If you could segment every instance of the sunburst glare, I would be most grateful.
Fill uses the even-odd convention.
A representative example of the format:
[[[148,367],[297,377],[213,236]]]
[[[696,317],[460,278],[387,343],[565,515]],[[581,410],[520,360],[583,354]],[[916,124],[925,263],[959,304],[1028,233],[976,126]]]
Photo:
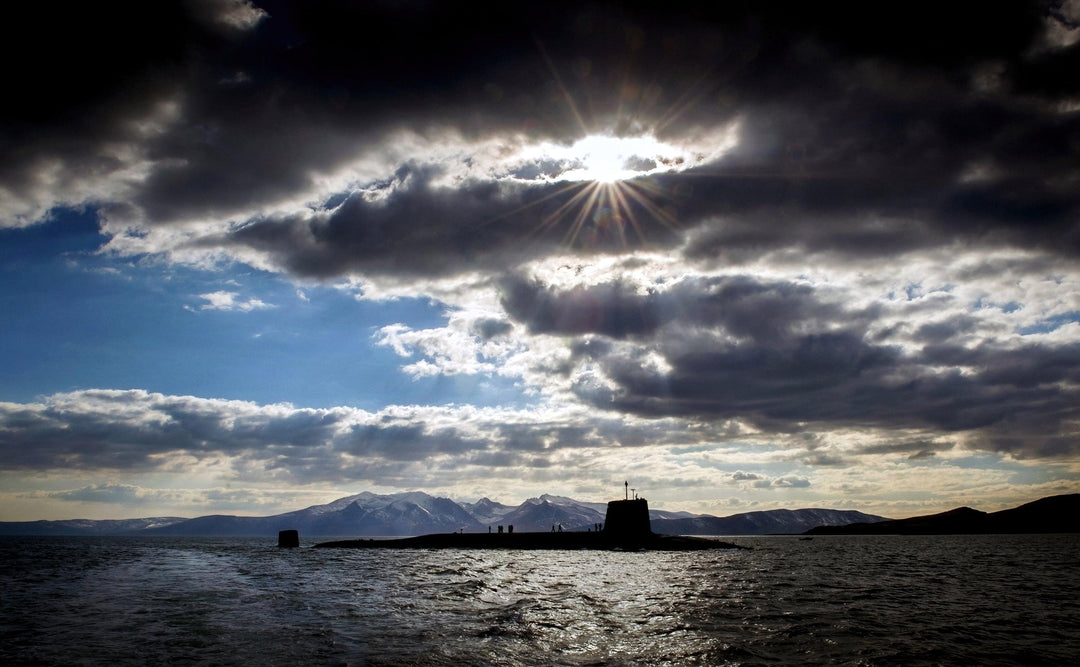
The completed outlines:
[[[658,223],[667,228],[677,227],[677,221],[671,209],[659,203],[666,197],[663,189],[654,176],[683,171],[713,162],[736,144],[737,126],[733,124],[718,141],[712,141],[707,149],[664,143],[652,135],[618,136],[607,134],[590,134],[570,144],[544,143],[525,147],[516,157],[511,179],[528,182],[567,183],[556,195],[568,197],[557,209],[542,219],[537,231],[546,231],[561,225],[566,225],[563,241],[569,245],[595,245],[612,242],[625,246],[632,236],[643,241],[647,238],[645,224]]]
[[[714,151],[696,151],[662,142],[650,135],[623,137],[601,134],[592,134],[579,139],[569,146],[547,142],[526,148],[519,155],[523,161],[551,165],[552,169],[545,175],[545,180],[558,181],[587,181],[601,183],[611,183],[664,172],[679,171],[703,163],[707,157],[713,157]]]

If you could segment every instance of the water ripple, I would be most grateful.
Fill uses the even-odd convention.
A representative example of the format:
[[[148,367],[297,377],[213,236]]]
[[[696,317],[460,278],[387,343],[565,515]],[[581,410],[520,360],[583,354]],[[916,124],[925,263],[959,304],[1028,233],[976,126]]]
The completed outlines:
[[[6,664],[195,664],[532,665],[837,664],[860,665],[1008,664],[1069,664],[1080,654],[1080,580],[1076,577],[1080,536],[967,536],[959,537],[835,537],[805,542],[787,538],[742,538],[752,551],[662,553],[277,550],[271,540],[156,538],[0,538],[0,656]]]

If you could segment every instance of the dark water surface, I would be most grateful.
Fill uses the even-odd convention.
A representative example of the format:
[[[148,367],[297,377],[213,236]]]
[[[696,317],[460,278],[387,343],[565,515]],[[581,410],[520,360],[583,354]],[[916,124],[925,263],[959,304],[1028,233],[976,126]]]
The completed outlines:
[[[1080,650],[1080,535],[1050,536],[820,537],[808,542],[789,537],[730,538],[752,550],[668,553],[336,550],[277,550],[276,539],[124,538],[0,538],[0,659],[6,664],[347,664],[394,665],[851,664],[855,665],[1078,664]]]

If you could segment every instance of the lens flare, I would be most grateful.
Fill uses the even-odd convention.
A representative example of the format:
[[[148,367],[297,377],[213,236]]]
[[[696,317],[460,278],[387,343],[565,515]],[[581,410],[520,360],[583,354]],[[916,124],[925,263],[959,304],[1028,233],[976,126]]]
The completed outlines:
[[[700,160],[699,154],[695,155],[684,148],[664,143],[649,135],[626,137],[598,134],[586,136],[569,145],[546,143],[524,149],[521,156],[523,161],[554,165],[554,169],[549,169],[546,179],[553,181],[612,183],[648,175],[684,169]]]
[[[569,144],[546,142],[524,146],[504,162],[504,180],[527,184],[564,184],[554,192],[525,206],[529,208],[556,198],[561,201],[555,211],[544,216],[537,227],[537,234],[564,227],[563,242],[571,246],[629,245],[635,239],[645,243],[651,236],[645,226],[656,223],[671,230],[679,226],[670,202],[678,199],[676,193],[666,191],[658,177],[702,167],[718,160],[737,143],[738,123],[734,121],[719,135],[693,146],[666,143],[649,134],[618,136],[611,134],[589,134]]]

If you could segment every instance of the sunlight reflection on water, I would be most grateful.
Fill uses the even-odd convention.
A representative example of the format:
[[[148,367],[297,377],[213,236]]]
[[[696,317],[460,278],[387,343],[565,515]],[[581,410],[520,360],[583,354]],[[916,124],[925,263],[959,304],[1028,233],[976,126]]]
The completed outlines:
[[[271,540],[158,538],[7,538],[0,541],[3,586],[0,658],[20,664],[69,664],[194,662],[208,664],[292,663],[307,664],[767,664],[771,663],[938,664],[1063,664],[1080,654],[1078,556],[1079,536],[972,536],[964,537],[832,537],[803,542],[790,538],[734,538],[754,550],[668,553],[448,551],[277,550]]]

